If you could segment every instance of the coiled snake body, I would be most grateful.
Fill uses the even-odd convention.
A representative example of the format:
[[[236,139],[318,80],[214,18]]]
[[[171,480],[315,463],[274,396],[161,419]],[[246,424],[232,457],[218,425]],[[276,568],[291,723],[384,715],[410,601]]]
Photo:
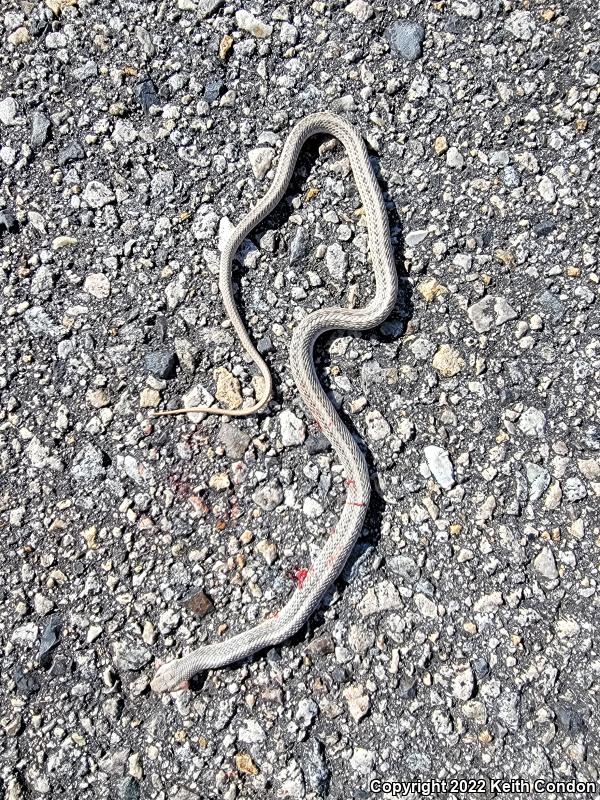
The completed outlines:
[[[365,330],[378,325],[387,318],[396,301],[397,279],[385,205],[363,141],[351,124],[335,114],[324,112],[309,115],[297,123],[290,132],[280,157],[273,183],[267,193],[233,230],[221,256],[219,285],[226,312],[245,350],[259,368],[265,383],[264,396],[251,407],[233,410],[205,407],[169,410],[158,414],[171,414],[195,412],[214,413],[232,417],[256,413],[269,402],[272,386],[270,372],[247,333],[236,306],[231,282],[232,262],[237,250],[250,231],[271,212],[284,195],[292,176],[299,152],[307,139],[316,134],[329,134],[338,139],[347,152],[363,206],[368,232],[370,253],[376,281],[375,294],[363,308],[332,307],[316,310],[304,317],[292,334],[289,356],[290,369],[304,403],[335,450],[346,476],[347,496],[339,521],[314,561],[286,604],[278,613],[261,623],[222,642],[203,646],[180,658],[161,665],[156,672],[150,687],[157,692],[171,691],[201,671],[221,667],[240,660],[264,648],[276,645],[294,635],[318,607],[324,595],[340,573],[361,531],[370,499],[370,481],[366,461],[348,429],[344,426],[318,380],[313,361],[313,345],[320,335],[332,329]]]

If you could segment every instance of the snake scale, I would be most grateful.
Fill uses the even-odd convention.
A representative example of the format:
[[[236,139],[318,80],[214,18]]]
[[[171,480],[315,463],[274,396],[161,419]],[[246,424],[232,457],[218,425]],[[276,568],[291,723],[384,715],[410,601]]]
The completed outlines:
[[[342,422],[318,380],[313,359],[313,347],[320,334],[336,329],[364,331],[382,323],[394,307],[397,293],[397,278],[385,205],[363,140],[352,125],[342,118],[328,111],[307,115],[293,126],[282,150],[272,185],[262,199],[253,207],[233,230],[221,253],[219,285],[225,310],[242,345],[262,374],[265,388],[264,394],[253,406],[234,410],[206,407],[166,410],[156,415],[200,412],[235,417],[256,413],[266,406],[271,396],[272,382],[269,369],[257,351],[245,328],[236,306],[232,284],[232,263],[237,250],[248,235],[275,207],[283,197],[292,177],[298,156],[306,140],[313,135],[328,134],[338,139],[346,150],[362,203],[368,231],[370,255],[375,276],[375,292],[369,302],[361,308],[329,307],[316,310],[304,317],[294,330],[289,349],[290,369],[303,402],[333,447],[346,476],[347,495],[339,520],[306,574],[282,609],[256,626],[221,642],[203,646],[179,658],[159,666],[150,685],[155,692],[173,691],[201,671],[225,666],[280,643],[292,636],[305,624],[341,571],[361,531],[369,504],[371,487],[366,461],[349,431]]]

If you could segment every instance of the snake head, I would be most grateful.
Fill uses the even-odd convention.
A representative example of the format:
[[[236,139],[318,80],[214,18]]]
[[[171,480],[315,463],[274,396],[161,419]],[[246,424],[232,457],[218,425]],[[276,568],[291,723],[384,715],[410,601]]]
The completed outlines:
[[[150,684],[151,690],[157,693],[162,693],[179,690],[185,690],[189,689],[189,681],[180,682],[176,674],[177,664],[176,660],[165,664],[157,660],[156,665],[157,668],[153,679]]]

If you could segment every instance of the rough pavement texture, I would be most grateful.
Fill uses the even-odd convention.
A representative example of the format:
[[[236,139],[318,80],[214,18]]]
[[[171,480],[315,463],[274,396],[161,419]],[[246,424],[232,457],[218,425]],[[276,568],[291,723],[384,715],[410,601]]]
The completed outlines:
[[[3,678],[0,699],[1,782],[6,797],[149,798],[366,798],[370,777],[507,776],[598,779],[600,483],[598,236],[598,41],[594,2],[293,3],[186,0],[141,3],[82,0],[2,3],[0,79],[0,275],[2,287],[0,388],[2,580],[0,614]],[[345,153],[319,139],[306,148],[287,199],[242,248],[236,272],[242,314],[275,374],[277,393],[266,414],[225,425],[217,418],[149,420],[150,409],[208,400],[233,407],[251,403],[259,387],[224,318],[217,287],[218,249],[229,229],[269,184],[283,141],[295,119],[318,109],[333,109],[354,122],[366,138],[384,188],[402,277],[396,312],[379,330],[359,337],[342,332],[318,343],[318,374],[369,455],[377,492],[361,541],[346,570],[311,623],[295,640],[238,666],[201,676],[193,690],[159,698],[147,688],[155,661],[245,628],[281,606],[340,512],[345,486],[331,451],[303,408],[286,366],[290,332],[303,313],[325,304],[362,303],[372,289],[365,232]]]

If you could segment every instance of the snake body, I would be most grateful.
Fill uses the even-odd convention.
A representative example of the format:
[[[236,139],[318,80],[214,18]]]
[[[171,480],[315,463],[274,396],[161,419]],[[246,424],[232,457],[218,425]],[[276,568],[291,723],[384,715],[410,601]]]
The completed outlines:
[[[238,248],[253,228],[270,213],[283,197],[291,179],[299,153],[306,140],[315,134],[327,134],[339,139],[347,152],[363,207],[368,231],[370,255],[375,276],[375,293],[369,302],[361,308],[329,307],[310,312],[297,326],[292,335],[289,353],[290,368],[302,400],[333,447],[346,475],[347,495],[339,520],[314,561],[283,608],[279,612],[252,628],[221,642],[200,647],[180,658],[159,666],[150,685],[155,692],[171,691],[201,671],[224,666],[281,643],[299,631],[319,605],[324,595],[339,575],[362,529],[370,498],[370,480],[365,458],[321,386],[314,367],[313,346],[320,335],[333,329],[364,330],[377,326],[388,317],[396,301],[397,279],[385,205],[363,141],[352,125],[336,114],[321,112],[307,116],[294,125],[284,145],[271,188],[233,230],[221,254],[219,286],[226,312],[245,350],[259,368],[265,383],[265,394],[252,407],[233,410],[205,407],[169,410],[159,414],[199,412],[241,416],[259,411],[269,402],[272,384],[269,369],[257,351],[244,326],[236,306],[232,284],[232,262]]]

